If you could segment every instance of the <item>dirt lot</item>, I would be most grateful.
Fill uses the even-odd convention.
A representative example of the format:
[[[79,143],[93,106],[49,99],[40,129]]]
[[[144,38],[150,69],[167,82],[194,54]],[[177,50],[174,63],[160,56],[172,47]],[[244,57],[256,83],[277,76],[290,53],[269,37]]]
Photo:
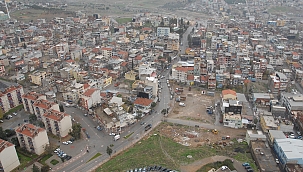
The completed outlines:
[[[170,119],[171,118],[176,118],[188,120],[192,120],[207,123],[214,123],[215,119],[214,118],[214,114],[212,115],[207,114],[206,109],[209,106],[215,106],[215,101],[217,100],[218,102],[219,98],[219,93],[218,93],[213,97],[201,94],[201,91],[197,91],[197,89],[192,88],[192,91],[188,91],[188,88],[184,87],[183,92],[181,95],[175,95],[175,97],[179,96],[182,97],[186,97],[186,100],[181,102],[185,103],[186,107],[179,106],[179,102],[175,102],[173,111],[169,114]],[[174,89],[178,88],[178,86],[175,86]]]

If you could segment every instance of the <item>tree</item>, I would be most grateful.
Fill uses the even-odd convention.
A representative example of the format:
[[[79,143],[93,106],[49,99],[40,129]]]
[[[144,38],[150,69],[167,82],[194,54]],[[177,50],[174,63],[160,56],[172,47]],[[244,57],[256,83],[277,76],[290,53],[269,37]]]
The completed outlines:
[[[111,156],[113,150],[108,146],[107,145],[107,150],[106,151],[109,156]]]
[[[151,106],[153,109],[156,105],[156,103],[154,102],[152,102]]]
[[[189,23],[191,22],[187,21],[187,25],[191,24]]]
[[[33,123],[32,124],[36,122],[37,120],[37,118],[35,114],[30,114],[29,117],[29,123]]]
[[[76,140],[81,138],[81,128],[82,128],[81,124],[77,124],[79,123],[75,124],[72,126],[72,130],[69,134],[76,139]]]
[[[0,139],[7,140],[7,136],[6,136],[5,132],[4,132],[2,127],[0,127]]]
[[[16,133],[13,129],[7,129],[4,131],[6,135],[6,137],[10,137],[17,134]]]
[[[12,139],[11,137],[11,143],[15,145],[17,147],[21,146],[20,145],[17,137],[13,137]]]
[[[33,163],[32,172],[40,172],[40,171],[39,167],[34,164]]]
[[[64,112],[64,108],[62,104],[59,105],[60,112]]]
[[[41,167],[41,172],[48,172],[50,168],[48,165],[43,165],[45,166]]]

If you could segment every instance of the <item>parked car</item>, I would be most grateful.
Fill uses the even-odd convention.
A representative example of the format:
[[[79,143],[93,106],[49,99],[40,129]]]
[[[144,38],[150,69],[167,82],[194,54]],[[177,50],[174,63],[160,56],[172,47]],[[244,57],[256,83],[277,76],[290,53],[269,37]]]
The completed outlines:
[[[179,106],[185,107],[186,106],[185,103],[181,102],[180,101]]]
[[[296,138],[294,134],[292,134],[288,136],[290,137],[288,138],[294,138],[292,139]]]
[[[15,112],[12,114],[15,116],[19,115]]]
[[[247,172],[253,172],[253,170],[251,169],[247,169]]]
[[[113,133],[109,133],[109,136],[115,136],[117,134]]]
[[[3,123],[5,121],[1,120],[0,119],[0,123]]]
[[[251,169],[251,166],[245,166],[245,169]]]
[[[62,144],[66,145],[70,144],[67,142],[62,142]]]
[[[69,144],[72,144],[73,142],[69,140],[70,141],[65,141]]]
[[[243,166],[250,166],[250,164],[246,162],[241,165]]]
[[[222,166],[221,169],[223,171],[229,168],[226,166]]]

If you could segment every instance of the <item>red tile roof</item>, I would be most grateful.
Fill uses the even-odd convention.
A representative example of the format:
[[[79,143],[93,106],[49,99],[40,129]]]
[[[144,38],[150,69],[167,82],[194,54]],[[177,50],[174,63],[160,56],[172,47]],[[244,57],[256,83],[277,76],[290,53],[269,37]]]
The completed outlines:
[[[90,89],[89,89],[85,92],[82,94],[87,97],[91,97],[91,95],[98,89],[92,88]]]
[[[185,72],[194,70],[194,67],[176,67],[175,70]]]
[[[194,80],[194,75],[187,75],[187,80],[192,81]]]
[[[84,90],[90,87],[90,85],[86,83],[83,85]]]
[[[40,132],[44,131],[45,129],[35,126],[32,124],[23,124],[22,126],[18,127],[15,131],[18,133],[20,133],[29,137],[33,138]]]
[[[7,141],[0,139],[0,152],[1,152],[6,148],[11,146],[15,146],[13,144]]]
[[[57,103],[52,102],[47,101],[49,100],[40,100],[42,99],[38,100],[33,104],[34,106],[39,107],[43,109],[49,109],[55,104]]]
[[[105,50],[110,51],[112,50],[112,48],[102,47],[101,50]]]
[[[301,65],[298,63],[292,63],[292,66],[297,69],[297,68],[301,68]]]
[[[137,98],[134,102],[135,105],[148,106],[153,102],[153,100],[145,98]]]
[[[60,112],[52,109],[52,110],[47,111],[45,114],[43,114],[44,117],[49,118],[56,121],[61,121],[65,116],[69,116],[69,115],[63,112]]]
[[[36,100],[41,96],[43,95],[35,92],[29,92],[27,93],[23,95],[22,94],[22,98],[33,100]]]
[[[201,81],[207,81],[208,79],[208,77],[206,76],[201,75],[203,76],[200,77]]]
[[[128,62],[122,62],[121,65],[123,67],[127,66]]]
[[[236,92],[232,90],[228,89],[229,90],[222,90],[222,94],[223,96],[228,94],[232,94],[232,95],[236,96]]]
[[[142,60],[143,57],[141,55],[137,55],[135,58],[135,60]]]

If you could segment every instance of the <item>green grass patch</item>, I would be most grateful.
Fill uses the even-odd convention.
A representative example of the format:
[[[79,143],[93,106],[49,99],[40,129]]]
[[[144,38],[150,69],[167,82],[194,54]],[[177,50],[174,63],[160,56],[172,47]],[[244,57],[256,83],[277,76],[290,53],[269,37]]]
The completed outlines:
[[[11,109],[2,116],[5,117],[6,117],[6,116],[15,112],[19,112],[22,108],[23,110],[23,104],[21,104]]]
[[[49,162],[53,165],[55,165],[59,163],[59,161],[55,159],[53,159]]]
[[[246,142],[238,143],[236,139],[228,140],[234,142],[225,147],[217,146],[219,145],[203,145],[195,147],[184,146],[176,142],[170,138],[159,135],[160,128],[169,125],[168,123],[161,123],[158,127],[149,137],[141,140],[130,148],[126,150],[120,154],[112,157],[109,161],[103,164],[103,165],[96,169],[96,172],[118,172],[136,168],[140,168],[148,166],[156,165],[160,165],[167,168],[175,170],[180,170],[180,166],[188,165],[198,160],[217,155],[225,156],[230,157],[237,160],[241,162],[249,162],[254,170],[256,169],[249,151],[249,148]],[[188,154],[192,156],[192,158],[187,158]],[[213,164],[218,166],[221,164]],[[155,133],[158,135],[151,135]],[[234,167],[228,166],[232,169]]]
[[[37,158],[37,155],[34,156],[34,155],[31,156],[29,155],[25,152],[20,151],[20,149],[18,150],[17,148],[17,155],[19,159],[20,163],[20,164],[17,168],[12,171],[15,172],[25,169],[28,165],[28,163],[34,159],[35,158]]]
[[[235,170],[235,166],[234,168],[232,160],[228,159],[227,159],[223,161],[219,161],[212,163],[207,164],[198,170],[197,172],[205,172],[211,170],[213,168],[217,170],[218,169],[223,166],[227,166],[230,170]]]
[[[115,20],[120,24],[122,24],[127,23],[132,21],[132,18],[116,18]]]
[[[135,132],[131,132],[131,133],[123,137],[126,139],[127,139]]]
[[[42,158],[41,159],[39,162],[44,165],[48,165],[44,162],[47,160],[51,157],[52,157],[52,154],[47,154]]]
[[[98,157],[102,155],[101,153],[96,153],[93,157],[88,160],[87,163]]]

